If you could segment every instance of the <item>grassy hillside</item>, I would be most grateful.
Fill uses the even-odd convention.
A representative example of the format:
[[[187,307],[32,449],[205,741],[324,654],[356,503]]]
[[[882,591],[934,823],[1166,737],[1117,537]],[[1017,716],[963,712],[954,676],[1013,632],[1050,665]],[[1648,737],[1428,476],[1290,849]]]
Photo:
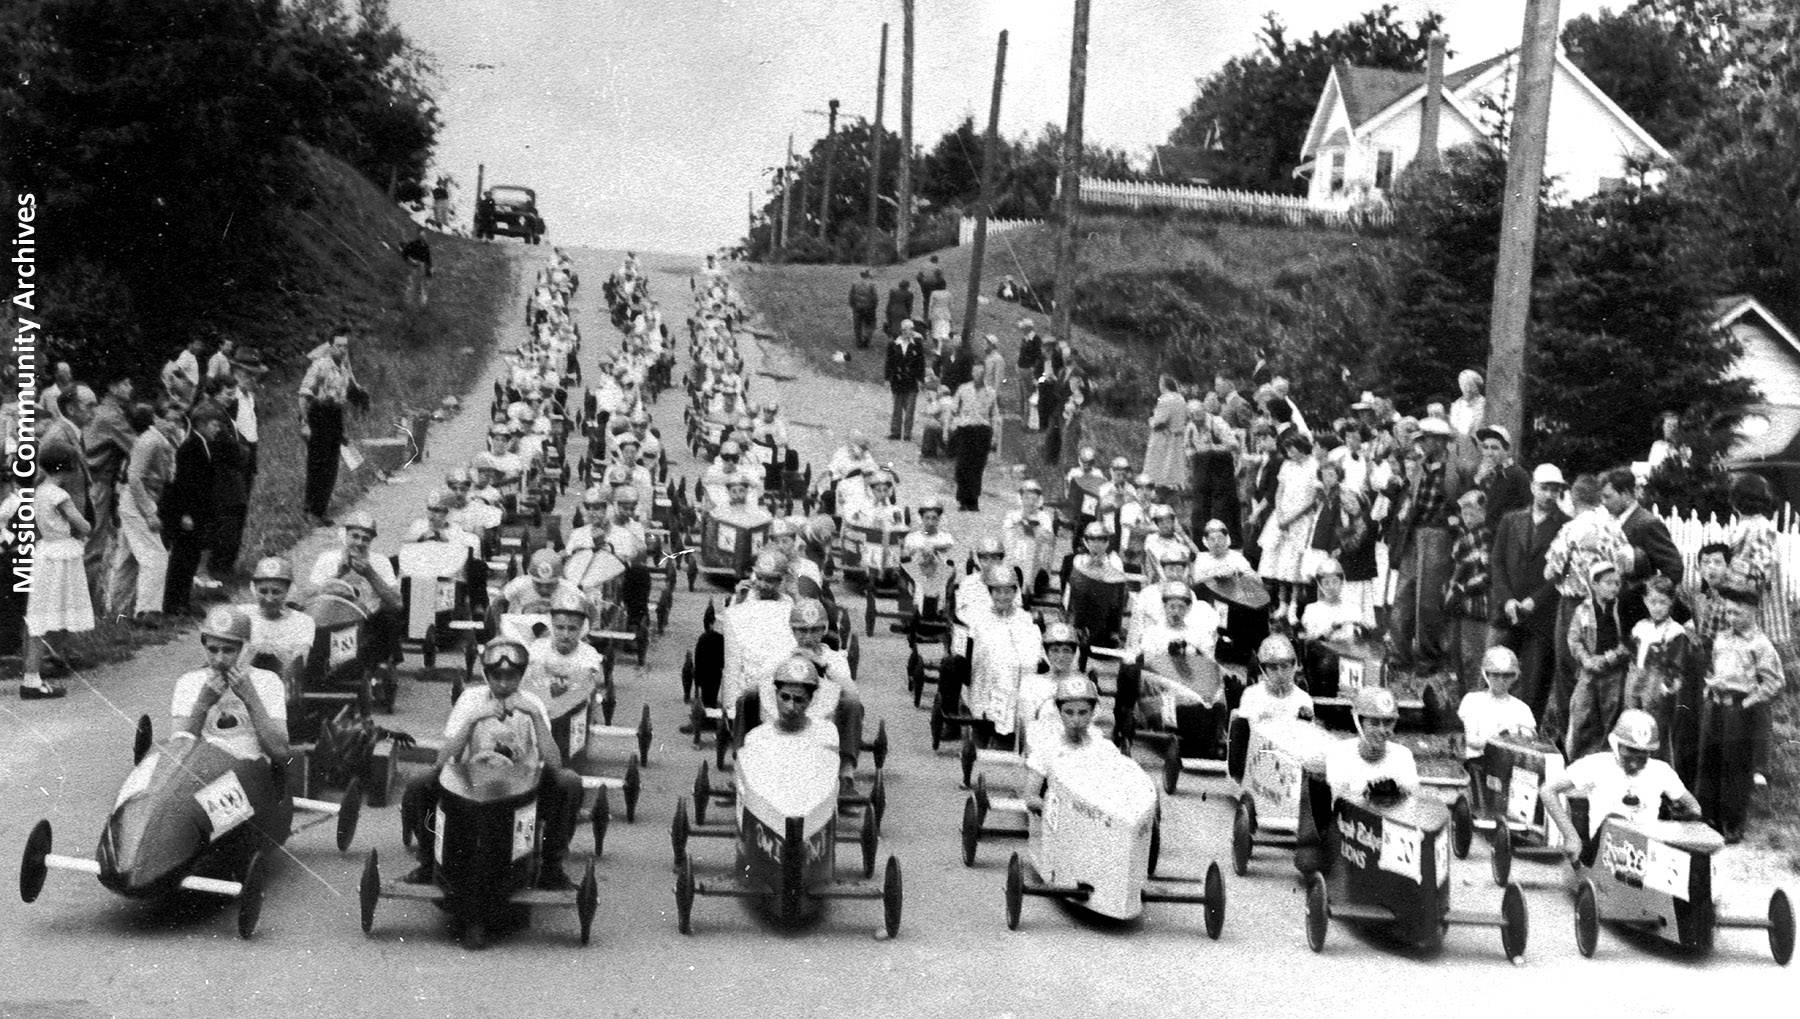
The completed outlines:
[[[1171,371],[1184,381],[1208,384],[1215,369],[1247,377],[1259,358],[1294,380],[1304,408],[1309,393],[1335,399],[1347,367],[1355,385],[1362,377],[1360,357],[1383,309],[1390,242],[1382,238],[1343,232],[1194,221],[1155,215],[1092,215],[1083,218],[1073,343],[1086,362],[1097,396],[1087,420],[1087,439],[1109,455],[1141,456],[1158,371]],[[780,335],[831,374],[879,382],[882,352],[853,350],[846,296],[858,266],[752,266],[741,275],[747,294]],[[1010,274],[1050,297],[1055,242],[1048,227],[990,235],[976,333],[1000,336],[1009,365],[1016,359],[1017,319],[1028,315],[1047,327],[1048,316],[992,297],[1003,275]],[[959,246],[936,253],[952,287],[955,328],[961,327],[971,251]],[[884,292],[899,279],[912,277],[925,262],[924,257],[876,270],[876,281]],[[847,364],[832,360],[838,350],[850,354]]]

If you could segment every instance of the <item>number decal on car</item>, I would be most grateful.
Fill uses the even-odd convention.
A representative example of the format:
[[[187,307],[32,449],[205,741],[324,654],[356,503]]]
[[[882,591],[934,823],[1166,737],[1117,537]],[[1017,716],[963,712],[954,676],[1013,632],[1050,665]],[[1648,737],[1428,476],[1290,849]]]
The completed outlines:
[[[211,828],[211,839],[215,841],[250,819],[255,814],[247,794],[235,772],[228,771],[196,792],[193,797],[207,815]]]

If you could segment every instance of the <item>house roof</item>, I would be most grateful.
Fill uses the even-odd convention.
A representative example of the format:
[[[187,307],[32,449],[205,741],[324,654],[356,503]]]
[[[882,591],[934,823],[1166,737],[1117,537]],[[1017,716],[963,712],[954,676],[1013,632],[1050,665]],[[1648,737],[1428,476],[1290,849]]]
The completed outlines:
[[[1783,340],[1796,355],[1800,355],[1800,338],[1759,301],[1754,296],[1739,294],[1716,299],[1711,306],[1712,324],[1715,329],[1728,328],[1747,315],[1754,315],[1761,319],[1766,329]]]
[[[1413,92],[1424,89],[1427,77],[1423,72],[1406,72],[1356,66],[1340,60],[1335,68],[1346,109],[1352,126],[1359,127]],[[1495,56],[1445,76],[1444,82],[1446,90],[1454,92],[1508,58],[1513,51],[1509,50]]]

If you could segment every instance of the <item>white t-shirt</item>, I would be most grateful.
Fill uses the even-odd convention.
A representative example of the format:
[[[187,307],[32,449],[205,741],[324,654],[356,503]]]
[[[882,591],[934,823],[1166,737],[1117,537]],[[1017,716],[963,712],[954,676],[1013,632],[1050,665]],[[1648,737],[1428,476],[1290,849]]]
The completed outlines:
[[[250,641],[244,652],[246,661],[253,657],[257,649],[268,649],[284,659],[310,653],[316,633],[316,624],[310,615],[290,609],[285,611],[280,619],[271,620],[265,617],[256,605],[240,605],[239,609],[250,619],[251,629]]]
[[[1277,719],[1299,719],[1304,708],[1310,718],[1314,705],[1309,693],[1292,685],[1284,696],[1277,697],[1271,693],[1266,683],[1258,682],[1243,691],[1236,714],[1254,723]]]
[[[468,688],[454,704],[443,733],[445,740],[455,740],[465,733],[472,734],[463,758],[471,760],[485,753],[503,753],[514,761],[536,763],[541,761],[533,718],[541,719],[546,732],[549,727],[548,711],[543,701],[536,695],[522,690],[508,699],[509,713],[505,719],[492,718],[490,714],[496,701],[489,687],[484,683]]]
[[[571,595],[582,598],[585,605],[586,599],[575,585],[566,580],[558,579],[550,595],[541,594],[532,578],[527,575],[514,578],[503,587],[500,597],[505,601],[507,613],[528,615],[548,613],[553,600],[562,595]]]
[[[551,686],[553,679],[572,684],[590,675],[597,677],[603,666],[602,656],[593,646],[582,640],[577,640],[573,651],[565,655],[555,649],[553,638],[545,637],[532,642],[527,648],[529,663],[521,683],[521,690],[536,695],[547,703],[552,697]]]
[[[475,554],[479,554],[480,539],[459,525],[453,513],[451,520],[445,529],[432,538],[431,522],[427,519],[415,520],[409,527],[406,537],[406,543],[415,543],[430,540],[439,540],[454,544],[463,544],[470,548]]]
[[[1613,752],[1609,750],[1591,754],[1569,765],[1564,772],[1564,779],[1572,786],[1569,796],[1585,795],[1589,802],[1589,835],[1596,834],[1606,816],[1613,814],[1621,815],[1636,823],[1654,821],[1658,816],[1663,798],[1679,799],[1688,795],[1688,790],[1670,765],[1652,757],[1636,775],[1627,776]],[[1625,801],[1628,794],[1635,797],[1637,803],[1628,806]]]
[[[1033,739],[1026,757],[1026,766],[1039,777],[1047,776],[1053,766],[1083,757],[1115,755],[1119,753],[1117,748],[1090,725],[1086,739],[1079,745],[1071,745],[1059,722],[1055,739]]]
[[[1488,741],[1505,732],[1536,731],[1536,721],[1528,706],[1521,700],[1508,694],[1503,697],[1496,697],[1487,690],[1470,692],[1462,700],[1457,712],[1464,728],[1465,755],[1468,759],[1481,757]]]
[[[1337,603],[1328,603],[1321,600],[1310,603],[1303,612],[1301,621],[1302,635],[1308,639],[1316,640],[1331,638],[1339,628],[1351,624],[1371,629],[1375,623],[1373,619],[1360,605],[1352,605],[1340,599]]]
[[[1420,782],[1413,754],[1407,747],[1391,740],[1387,743],[1383,759],[1373,763],[1363,760],[1359,748],[1360,737],[1350,737],[1328,748],[1325,755],[1326,777],[1335,797],[1347,799],[1361,799],[1370,783],[1382,779],[1392,779],[1404,794],[1418,793]]]
[[[315,562],[309,577],[309,584],[315,590],[331,579],[337,578],[344,561],[345,551],[342,547],[324,551]],[[357,574],[349,573],[343,577],[359,591],[358,604],[371,614],[382,608],[380,599],[366,580]],[[371,551],[367,557],[376,576],[391,589],[397,592],[399,588],[399,581],[389,557]]]
[[[264,755],[247,707],[236,693],[229,689],[208,709],[202,729],[204,737],[240,759],[254,760]],[[264,669],[248,668],[249,679],[267,714],[286,730],[286,690],[279,676]],[[191,715],[207,682],[213,673],[211,669],[197,669],[178,678],[172,697],[171,713],[178,725]]]

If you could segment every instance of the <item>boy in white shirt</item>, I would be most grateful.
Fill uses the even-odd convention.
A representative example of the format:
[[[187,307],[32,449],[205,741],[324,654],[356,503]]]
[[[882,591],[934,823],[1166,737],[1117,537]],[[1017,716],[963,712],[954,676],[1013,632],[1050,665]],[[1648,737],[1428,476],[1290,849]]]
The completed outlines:
[[[1276,634],[1265,638],[1258,650],[1258,659],[1261,670],[1261,681],[1244,689],[1236,712],[1238,716],[1249,720],[1252,724],[1273,719],[1290,719],[1311,720],[1314,716],[1314,705],[1309,693],[1296,687],[1294,680],[1298,663],[1295,650],[1286,636]]]
[[[1627,709],[1621,714],[1609,737],[1612,750],[1593,753],[1567,766],[1561,777],[1545,783],[1540,794],[1547,812],[1562,831],[1567,854],[1573,859],[1580,853],[1584,840],[1572,821],[1564,796],[1585,796],[1588,801],[1588,835],[1596,834],[1607,816],[1617,814],[1635,823],[1657,820],[1665,798],[1675,814],[1697,819],[1701,814],[1700,806],[1669,764],[1651,757],[1661,743],[1655,719],[1640,709]]]
[[[1346,739],[1327,749],[1325,756],[1325,774],[1333,795],[1338,798],[1359,799],[1366,797],[1370,786],[1379,782],[1392,782],[1403,795],[1413,795],[1421,788],[1415,761],[1410,749],[1391,740],[1398,718],[1398,708],[1392,693],[1384,688],[1365,687],[1357,693],[1354,708],[1359,735]]]
[[[1486,746],[1491,739],[1508,734],[1527,737],[1536,736],[1536,721],[1528,705],[1509,693],[1520,672],[1518,659],[1511,649],[1496,644],[1485,652],[1480,665],[1487,690],[1470,692],[1463,697],[1457,711],[1464,731],[1464,764],[1478,799],[1486,793],[1485,774],[1482,762]]]
[[[252,573],[252,586],[255,597],[254,605],[240,607],[250,620],[250,642],[247,651],[251,660],[260,652],[268,652],[286,663],[296,658],[304,658],[311,650],[316,633],[316,625],[312,617],[287,605],[293,578],[292,568],[283,557],[271,556],[258,561]]]
[[[553,599],[550,608],[550,634],[536,640],[527,648],[529,660],[521,685],[522,691],[535,695],[547,703],[583,681],[592,683],[597,691],[602,678],[603,659],[598,650],[581,638],[588,621],[585,598],[564,592]]]

